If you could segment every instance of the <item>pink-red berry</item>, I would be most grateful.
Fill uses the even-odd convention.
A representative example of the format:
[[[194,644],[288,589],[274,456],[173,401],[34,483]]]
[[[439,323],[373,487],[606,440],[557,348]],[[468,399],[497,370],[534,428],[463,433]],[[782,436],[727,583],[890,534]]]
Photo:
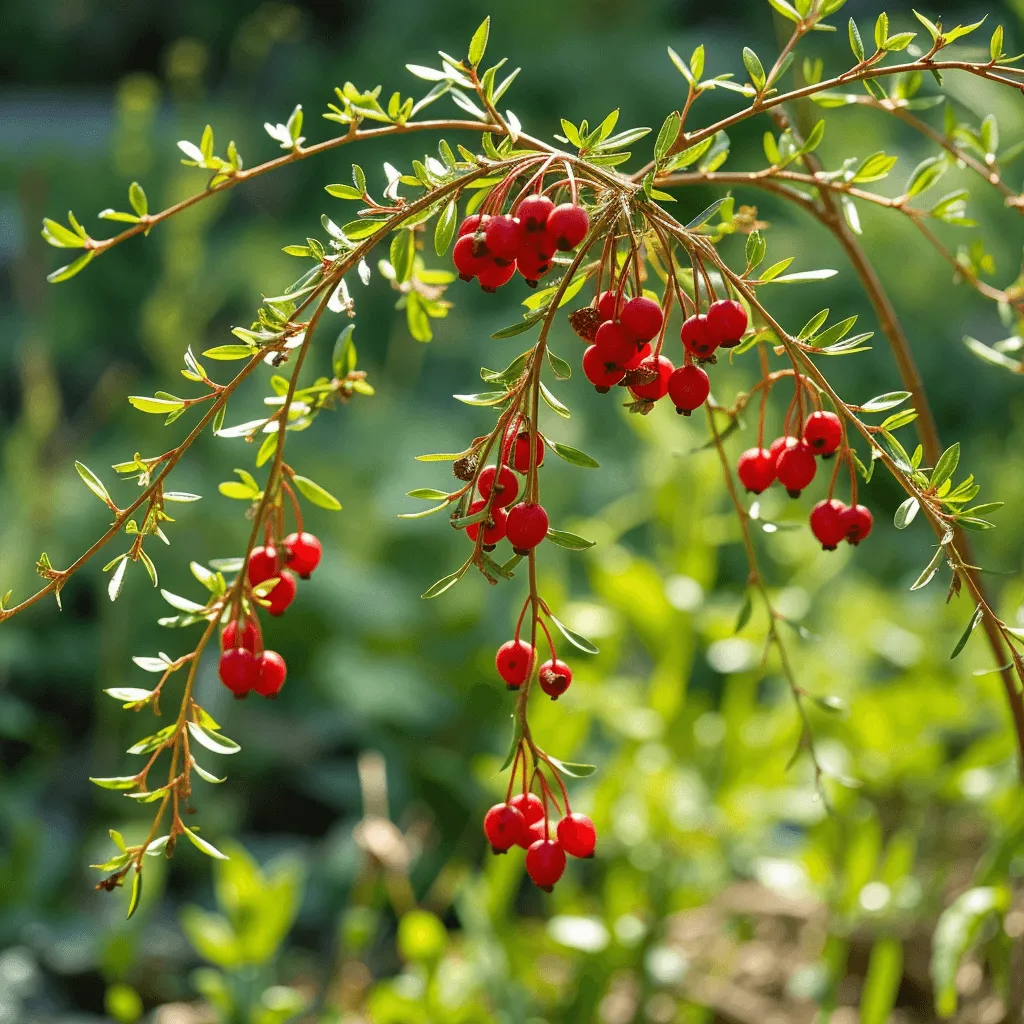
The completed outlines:
[[[723,299],[712,303],[706,315],[708,331],[715,346],[732,347],[741,339],[748,326],[748,317],[744,308],[737,300]]]
[[[870,534],[873,524],[873,516],[869,509],[859,504],[845,510],[844,518],[846,527],[846,538],[849,543],[856,546]]]
[[[551,213],[555,209],[554,204],[550,198],[540,195],[531,195],[524,198],[517,207],[516,213],[525,231],[531,233],[544,231]]]
[[[255,652],[259,644],[260,635],[258,625],[252,620],[245,620],[239,632],[237,620],[232,619],[225,626],[221,635],[221,646],[224,651],[238,647]]]
[[[645,296],[637,296],[628,300],[622,308],[619,319],[622,330],[630,337],[637,341],[643,342],[653,340],[659,333],[663,323],[663,314],[660,305],[655,301]]]
[[[816,455],[826,457],[834,453],[838,448],[842,439],[842,425],[840,419],[835,413],[827,411],[815,411],[809,415],[805,423],[803,433],[803,440],[809,445]]]
[[[525,475],[528,471],[530,464],[530,434],[526,431],[521,431],[517,435],[513,444],[512,455],[512,466],[518,472]],[[535,464],[538,468],[543,464],[545,451],[545,443],[542,435],[538,432],[535,437]]]
[[[600,324],[596,333],[594,342],[605,362],[621,366],[627,363],[637,352],[637,345],[634,339],[628,336],[619,324],[611,319]]]
[[[480,472],[477,483],[480,494],[484,499],[489,498],[493,489],[497,490],[492,503],[492,507],[502,508],[512,504],[518,495],[519,483],[517,478],[511,468],[506,465],[501,466],[500,471],[493,465],[488,465]]]
[[[303,579],[308,579],[320,562],[322,554],[322,544],[316,536],[309,532],[291,533],[285,539],[284,544],[287,555],[287,566],[294,571]]]
[[[589,229],[589,217],[585,209],[575,204],[566,203],[555,207],[549,214],[546,224],[546,232],[554,241],[558,249],[565,251],[575,248],[585,237]]]
[[[218,673],[222,682],[238,700],[244,698],[257,685],[259,672],[257,659],[253,652],[243,647],[226,649],[221,655],[218,666]]]
[[[848,525],[846,518],[847,507],[841,502],[834,499],[819,501],[812,509],[809,518],[809,522],[813,535],[821,543],[823,550],[835,550],[839,543],[847,537]]]
[[[496,259],[506,261],[515,260],[523,241],[524,232],[521,223],[517,218],[507,215],[489,217],[484,232],[487,248]]]
[[[582,366],[586,377],[600,393],[605,393],[622,380],[626,371],[615,363],[607,361],[596,344],[590,346],[585,350],[582,360]]]
[[[507,514],[504,509],[496,503],[492,505],[488,519],[468,525],[465,532],[471,541],[476,542],[481,526],[483,529],[483,543],[485,547],[492,547],[500,542],[506,535]],[[483,510],[486,505],[486,499],[479,499],[469,505],[467,515],[473,515]]]
[[[813,452],[810,447],[803,442],[795,439],[790,439],[776,457],[776,473],[779,480],[791,497],[798,497],[801,491],[811,483],[816,473],[817,465]]]
[[[644,343],[627,362],[623,365],[623,369],[627,371],[635,369],[643,362],[651,356],[652,350],[650,343]]]
[[[673,372],[668,383],[668,394],[678,414],[689,415],[706,401],[710,391],[710,381],[706,372],[700,367],[692,365],[684,365]]]
[[[287,668],[284,658],[275,651],[264,651],[257,659],[258,675],[253,687],[256,692],[267,698],[276,698],[283,686],[287,675]]]
[[[522,640],[510,640],[498,648],[495,660],[497,670],[499,675],[509,688],[516,689],[522,685],[530,675],[534,656],[534,649],[530,644]]]
[[[533,249],[528,243],[520,246],[516,259],[516,268],[520,274],[530,286],[536,286],[538,280],[551,270],[551,255]]]
[[[598,298],[596,307],[599,315],[602,321],[608,321],[616,319],[623,306],[624,301],[616,289],[603,291]]]
[[[776,477],[775,460],[769,451],[763,448],[751,448],[741,454],[737,466],[737,473],[741,482],[748,492],[759,494],[769,487]]]
[[[541,504],[524,502],[514,506],[508,514],[506,535],[516,553],[523,554],[527,553],[543,541],[547,534],[549,525],[548,515]]]
[[[472,214],[464,219],[460,225],[458,232],[459,237],[476,233],[480,229],[482,224],[487,219],[479,214]]]
[[[475,234],[464,234],[456,241],[452,255],[454,265],[460,277],[464,280],[470,280],[475,277],[481,272],[493,267],[494,263],[485,247],[479,245]]]
[[[593,856],[596,845],[596,829],[592,820],[587,816],[580,813],[573,813],[559,820],[556,831],[557,838],[566,853],[577,858],[589,858]]]
[[[656,357],[650,356],[640,362],[638,369],[655,373],[654,379],[642,384],[630,385],[630,390],[636,398],[651,401],[658,401],[668,393],[669,387],[669,380],[675,369],[674,365],[667,357],[660,355]]]
[[[516,271],[516,265],[514,261],[503,265],[492,260],[484,267],[477,272],[477,278],[483,291],[492,293],[510,281]]]
[[[277,549],[272,546],[258,546],[253,549],[250,555],[247,572],[250,585],[255,586],[277,575],[279,562]]]
[[[680,339],[685,349],[692,354],[700,358],[708,358],[713,352],[719,343],[713,337],[708,327],[707,319],[704,314],[695,314],[686,319],[682,325],[680,333]]]
[[[531,845],[526,856],[526,870],[533,882],[540,888],[550,892],[564,872],[566,864],[566,855],[560,843],[555,840],[541,839]]]
[[[538,796],[531,792],[514,796],[508,803],[522,814],[525,822],[528,827],[544,819],[544,804]]]
[[[564,662],[556,658],[552,658],[542,664],[539,669],[539,683],[543,692],[555,700],[568,689],[572,681],[572,672],[570,667]]]
[[[268,610],[271,615],[278,616],[282,615],[291,603],[296,593],[296,579],[293,573],[288,570],[282,570],[278,576],[278,581],[266,598],[269,603]]]
[[[521,812],[516,808],[506,803],[493,805],[485,815],[483,825],[485,835],[495,853],[503,853],[515,845],[521,845],[526,833],[527,825]]]

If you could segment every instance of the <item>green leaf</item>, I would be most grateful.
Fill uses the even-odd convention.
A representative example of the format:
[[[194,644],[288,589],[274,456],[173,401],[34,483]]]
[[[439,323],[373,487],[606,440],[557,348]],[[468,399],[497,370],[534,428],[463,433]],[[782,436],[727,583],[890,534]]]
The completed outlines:
[[[393,237],[390,249],[390,262],[395,272],[397,282],[402,283],[406,281],[411,277],[414,265],[415,255],[414,233],[411,229],[403,228],[397,231]]]
[[[654,156],[656,164],[661,165],[668,154],[678,135],[680,124],[680,114],[674,110],[665,120],[658,134],[654,148]]]
[[[685,226],[687,230],[696,230],[705,224],[724,204],[728,200],[725,198],[720,198],[714,202],[694,218]]]
[[[129,396],[128,401],[132,406],[140,411],[151,414],[166,415],[186,407],[184,401],[179,399],[170,399],[141,396]]]
[[[551,542],[559,546],[576,551],[582,551],[594,546],[595,542],[587,540],[577,535],[571,533],[549,529],[547,535],[547,539]]]
[[[883,11],[877,17],[874,29],[874,41],[878,49],[883,49],[888,36],[889,22],[888,15]]]
[[[547,350],[547,357],[553,373],[556,378],[560,380],[570,379],[572,372],[570,364],[556,355],[549,347]]]
[[[860,164],[851,180],[855,183],[863,183],[881,180],[885,178],[898,161],[898,157],[890,156],[880,151],[866,157]]]
[[[203,352],[204,356],[215,360],[228,361],[250,358],[256,354],[256,350],[249,346],[241,345],[227,344],[208,349]]]
[[[563,418],[568,419],[570,416],[570,411],[543,383],[539,383],[540,393],[546,404],[557,414]]]
[[[344,378],[357,367],[357,352],[353,339],[355,324],[349,324],[340,332],[335,344],[332,356],[332,371],[335,377],[339,379]]]
[[[468,56],[470,65],[474,67],[478,66],[482,60],[484,56],[489,37],[490,17],[488,16],[483,21],[474,34],[469,45]]]
[[[442,257],[447,252],[455,233],[457,216],[457,203],[451,199],[437,220],[434,237],[434,248],[437,255]]]
[[[59,283],[69,279],[81,271],[93,258],[95,254],[95,250],[89,250],[80,256],[71,263],[47,275],[47,281],[50,283]]]
[[[83,463],[75,461],[75,467],[79,475],[88,488],[102,501],[109,507],[113,507],[114,504],[106,488],[100,479],[87,467]]]
[[[990,42],[990,57],[993,62],[997,61],[1003,56],[1004,48],[1004,31],[1002,25],[998,25],[992,35]]]
[[[903,972],[903,942],[896,938],[879,938],[872,946],[860,999],[860,1024],[885,1024],[889,1021],[891,1012],[895,1004]]]
[[[125,790],[129,790],[135,787],[137,781],[135,776],[128,777],[89,777],[89,781],[101,788],[118,791]]]
[[[910,588],[912,592],[923,588],[932,580],[938,571],[945,557],[945,552],[942,546],[939,546],[932,558],[915,582]]]
[[[926,159],[919,163],[909,177],[905,190],[906,194],[912,197],[921,193],[936,183],[944,174],[948,168],[948,164],[943,156],[935,156]]]
[[[894,519],[894,524],[897,530],[902,530],[908,527],[912,522],[916,516],[920,508],[920,503],[916,497],[909,497],[900,505],[895,514]]]
[[[330,184],[325,186],[325,190],[333,197],[349,200],[361,200],[363,197],[363,192],[356,187],[345,184]]]
[[[755,230],[748,235],[745,247],[745,255],[748,267],[748,271],[757,267],[764,260],[767,248],[767,244],[762,233],[758,230]]]
[[[341,503],[332,495],[322,487],[309,478],[296,474],[291,479],[295,486],[304,497],[313,504],[325,509],[338,512],[342,507]]]
[[[904,391],[898,391],[881,394],[861,405],[860,411],[866,413],[873,413],[886,411],[896,407],[911,397],[911,393]]]
[[[215,859],[227,861],[228,857],[206,840],[201,838],[187,827],[182,827],[188,838],[195,847],[205,854]]]
[[[467,405],[483,407],[492,406],[501,402],[507,398],[509,393],[506,391],[494,391],[490,392],[469,394],[458,394],[452,395],[455,399]]]
[[[115,560],[112,576],[108,582],[108,594],[109,598],[112,602],[116,600],[120,593],[123,585],[128,562],[127,555],[123,555]]]
[[[554,764],[561,774],[574,778],[587,778],[598,770],[596,765],[573,762],[567,762],[548,754],[549,761]]]
[[[420,488],[408,491],[406,496],[419,499],[428,500],[434,500],[447,499],[449,493],[433,488]]]
[[[971,635],[983,617],[983,608],[979,605],[975,610],[969,622],[967,627],[955,646],[950,656],[951,660],[956,658],[961,652],[969,640]]]
[[[44,218],[42,236],[50,245],[62,248],[82,248],[85,240],[78,234],[60,223],[48,218]]]
[[[1024,365],[1020,362],[1011,358],[1003,353],[969,336],[964,336],[963,341],[967,348],[975,355],[984,361],[1009,370],[1015,373],[1024,372]]]
[[[916,10],[912,9],[912,12],[917,20],[926,28],[934,42],[941,33],[938,26]]]
[[[142,873],[137,867],[133,876],[131,893],[127,913],[127,919],[131,918],[138,908],[142,893]]]
[[[548,446],[558,456],[571,464],[584,468],[600,469],[600,464],[589,455],[571,446],[545,439]]]
[[[853,18],[850,18],[848,27],[850,47],[858,62],[863,62],[865,58],[865,51],[862,39],[858,28]]]
[[[209,729],[195,722],[187,722],[189,732],[195,740],[207,749],[215,753],[226,755],[237,753],[241,748],[235,741],[219,733]]]
[[[103,691],[116,700],[130,704],[147,700],[154,691],[136,687],[111,687]],[[132,659],[147,671],[163,673],[168,668],[168,664],[159,659]]]
[[[769,0],[769,5],[784,17],[794,22],[799,22],[801,19],[800,13],[785,0]]]
[[[133,181],[129,187],[129,197],[130,203],[135,212],[140,218],[145,217],[148,213],[148,201],[144,189],[138,182]]]
[[[760,60],[754,50],[749,47],[744,47],[742,54],[743,63],[750,77],[751,82],[759,93],[764,87],[766,83],[766,77],[764,69]]]
[[[424,599],[430,599],[439,596],[456,584],[462,577],[468,567],[468,563],[455,572],[444,577],[436,582],[420,596]]]
[[[578,633],[570,629],[553,615],[549,615],[550,622],[560,631],[567,641],[578,649],[586,653],[598,655],[599,650],[592,642]]]
[[[191,763],[192,770],[197,774],[205,781],[212,784],[218,784],[223,783],[227,779],[217,777],[197,763],[193,756]]]
[[[957,467],[960,456],[960,445],[958,441],[951,446],[941,455],[932,472],[929,483],[932,488],[937,488],[951,478]]]
[[[906,32],[902,33],[898,33],[888,38],[882,48],[887,52],[897,52],[906,49],[916,37],[916,33],[912,32]]]

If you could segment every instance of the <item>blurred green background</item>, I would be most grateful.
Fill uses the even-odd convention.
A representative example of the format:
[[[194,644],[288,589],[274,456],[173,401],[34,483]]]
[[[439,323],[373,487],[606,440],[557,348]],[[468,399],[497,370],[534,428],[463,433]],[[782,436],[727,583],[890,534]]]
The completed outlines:
[[[342,498],[344,512],[308,516],[326,546],[324,564],[267,640],[287,657],[291,676],[278,703],[231,704],[209,659],[200,670],[199,698],[244,749],[218,766],[230,781],[196,792],[203,834],[235,854],[225,867],[184,846],[166,870],[154,859],[140,912],[126,924],[124,896],[95,893],[88,863],[108,857],[110,826],[137,841],[149,825],[143,809],[89,785],[87,776],[120,774],[143,723],[120,709],[101,688],[142,684],[132,654],[183,653],[190,637],[154,625],[164,606],[139,570],[112,607],[98,558],[65,587],[63,614],[46,602],[0,628],[0,1024],[151,1019],[167,1024],[213,1021],[562,1022],[932,1021],[937,987],[959,992],[961,1021],[1021,1020],[1024,820],[1005,705],[980,635],[954,663],[948,656],[970,613],[963,601],[944,604],[944,581],[907,593],[933,548],[923,523],[897,535],[890,518],[901,496],[880,476],[864,491],[879,526],[862,547],[824,555],[804,529],[757,536],[777,605],[802,628],[785,634],[803,687],[849,705],[843,716],[811,708],[820,758],[846,783],[826,783],[834,814],[824,812],[806,757],[787,769],[800,726],[776,664],[758,669],[765,624],[759,613],[734,636],[747,568],[713,453],[697,452],[705,427],[664,410],[633,418],[575,378],[560,388],[574,415],[541,426],[599,459],[600,472],[546,464],[542,481],[554,524],[599,541],[587,555],[545,550],[542,585],[557,615],[599,643],[601,655],[572,657],[577,682],[557,705],[536,700],[535,734],[556,755],[601,766],[571,794],[599,825],[598,859],[574,863],[550,898],[524,880],[521,857],[486,854],[478,821],[505,784],[497,771],[507,743],[509,698],[493,675],[492,650],[508,636],[524,581],[493,588],[472,577],[433,603],[417,596],[460,561],[463,540],[437,520],[397,521],[410,488],[443,485],[447,467],[413,462],[420,452],[456,450],[490,426],[489,412],[452,403],[451,393],[473,391],[479,365],[504,366],[522,345],[488,336],[517,317],[518,285],[490,298],[459,284],[429,346],[412,341],[384,281],[358,294],[356,344],[376,390],[289,441],[290,461]],[[339,208],[322,190],[359,161],[379,188],[383,159],[403,165],[437,143],[417,137],[332,153],[259,179],[113,251],[59,288],[43,280],[59,259],[39,238],[40,218],[72,209],[97,234],[96,214],[141,180],[155,210],[202,187],[202,174],[179,166],[175,140],[198,137],[207,121],[252,164],[275,154],[263,127],[303,103],[310,141],[332,134],[319,117],[336,84],[416,88],[401,65],[461,50],[484,14],[493,14],[490,53],[525,69],[506,100],[532,133],[550,138],[559,116],[594,121],[620,106],[620,127],[658,124],[684,93],[664,50],[707,44],[709,69],[739,71],[743,44],[771,53],[778,28],[768,6],[739,0],[575,0],[514,3],[308,0],[304,3],[5,0],[0,19],[0,585],[26,597],[40,551],[67,565],[106,528],[105,515],[74,474],[75,457],[112,479],[110,463],[167,448],[186,430],[133,412],[124,396],[173,386],[184,347],[209,348],[298,275],[280,246],[320,233],[319,214]],[[1024,399],[1014,377],[970,358],[960,337],[1003,338],[997,317],[903,226],[864,210],[865,244],[891,289],[928,382],[945,441],[958,440],[988,499],[1009,503],[978,545],[984,567],[1018,573],[1024,534]],[[203,440],[175,473],[176,486],[206,495],[181,509],[158,563],[164,587],[196,596],[186,563],[238,554],[248,526],[215,486],[254,455],[239,442]],[[822,306],[876,326],[853,274],[814,223],[757,195],[738,193],[770,222],[769,257],[840,269],[833,281],[769,294],[773,311],[794,330]],[[820,153],[829,165],[882,148],[901,155],[899,179],[928,151],[882,118],[836,111]],[[1001,284],[1017,273],[1021,223],[967,177],[980,228],[948,233],[951,246],[985,235]],[[854,401],[900,386],[882,339],[869,354],[831,366],[840,393]],[[1007,144],[1021,137],[1021,97],[950,78],[947,93],[979,117],[996,112]],[[946,3],[946,23],[997,17],[1020,46],[1024,3]],[[730,168],[759,167],[761,124],[735,132]],[[937,915],[973,886],[945,919],[947,968],[934,985],[928,967]],[[1013,622],[1024,588],[1015,576],[992,577],[1002,615]],[[715,371],[715,391],[727,397],[753,380],[744,362]],[[835,71],[849,62],[843,32],[811,41]],[[800,523],[810,502],[786,503],[776,493],[764,503],[769,516]],[[553,347],[576,364],[580,342],[560,323]],[[736,96],[703,99],[697,119],[736,109]],[[328,373],[332,332],[326,328],[309,372]],[[704,208],[713,192],[680,195],[681,216]],[[869,28],[876,6],[853,0],[843,10]],[[254,386],[232,404],[232,420],[261,397]],[[895,27],[916,28],[908,8],[890,10]]]

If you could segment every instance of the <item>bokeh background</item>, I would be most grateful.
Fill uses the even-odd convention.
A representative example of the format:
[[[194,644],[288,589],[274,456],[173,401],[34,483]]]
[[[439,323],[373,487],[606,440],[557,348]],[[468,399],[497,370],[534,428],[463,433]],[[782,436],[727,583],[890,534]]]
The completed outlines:
[[[862,548],[823,555],[803,529],[757,538],[776,602],[799,627],[786,635],[802,685],[849,707],[843,715],[811,708],[819,753],[834,775],[827,814],[805,757],[786,768],[800,735],[794,708],[773,663],[760,672],[763,617],[734,633],[746,571],[738,536],[699,417],[631,417],[575,378],[561,388],[574,416],[542,425],[600,460],[600,472],[546,464],[543,483],[554,522],[600,542],[585,555],[545,551],[542,585],[564,620],[599,643],[600,656],[572,658],[577,681],[558,705],[536,702],[534,731],[556,755],[601,766],[571,792],[600,828],[599,858],[572,866],[552,897],[524,880],[521,857],[486,854],[478,820],[499,792],[510,705],[493,675],[492,650],[508,636],[523,582],[492,589],[473,577],[432,603],[417,596],[458,562],[462,541],[437,520],[399,521],[409,488],[443,485],[446,467],[413,462],[419,452],[457,450],[489,424],[488,413],[451,402],[451,393],[472,391],[480,365],[505,366],[521,341],[488,338],[518,315],[516,287],[490,298],[456,285],[455,306],[429,346],[412,341],[385,281],[360,292],[356,345],[377,390],[291,439],[290,460],[342,498],[343,513],[310,512],[309,524],[325,540],[325,563],[268,637],[292,669],[280,701],[232,704],[204,663],[199,697],[244,749],[218,765],[230,781],[196,793],[202,833],[234,854],[223,868],[185,846],[166,870],[153,861],[140,912],[126,923],[124,894],[95,893],[88,863],[109,857],[108,827],[141,837],[146,811],[86,781],[127,770],[125,749],[146,726],[101,693],[104,687],[145,684],[131,655],[186,651],[187,636],[154,625],[164,606],[140,570],[111,606],[98,558],[65,587],[63,614],[46,602],[0,627],[0,1022],[161,1021],[577,1022],[933,1021],[938,988],[959,992],[958,1021],[1021,1020],[1023,816],[1006,711],[980,636],[953,663],[948,656],[969,615],[963,601],[944,602],[944,581],[907,593],[933,549],[922,523],[899,535],[890,525],[898,491],[879,475],[865,491],[879,527]],[[297,275],[281,246],[320,232],[319,215],[339,208],[323,190],[358,160],[379,184],[381,161],[406,162],[434,144],[415,136],[305,162],[214,200],[108,255],[59,288],[43,280],[60,258],[39,237],[40,218],[72,209],[89,227],[139,179],[156,209],[197,190],[203,175],[179,165],[175,142],[211,124],[253,164],[275,153],[262,127],[304,104],[309,139],[331,134],[319,117],[337,83],[415,89],[401,65],[461,50],[484,14],[493,14],[490,54],[525,68],[507,101],[531,132],[549,137],[561,116],[594,121],[620,106],[620,125],[658,125],[684,89],[663,48],[707,44],[709,68],[739,71],[742,44],[771,53],[777,29],[768,6],[740,0],[518,0],[514,3],[311,0],[302,3],[5,0],[0,11],[0,586],[27,596],[39,552],[66,565],[107,527],[102,509],[73,472],[76,457],[98,470],[183,434],[129,409],[124,396],[173,386],[184,347],[209,348]],[[1024,405],[1019,380],[968,355],[960,337],[1003,338],[997,317],[903,226],[865,210],[865,241],[904,318],[947,442],[957,438],[988,499],[1008,502],[978,546],[1009,621],[1023,598]],[[179,486],[207,497],[182,509],[159,563],[163,586],[195,597],[187,562],[236,555],[248,532],[237,505],[215,489],[253,455],[238,442],[202,442],[174,474]],[[739,193],[771,223],[769,256],[841,270],[831,282],[775,290],[772,308],[794,329],[822,306],[876,326],[852,272],[814,223],[757,195]],[[821,152],[828,163],[886,148],[907,172],[927,151],[887,120],[836,111]],[[969,178],[980,228],[947,235],[954,248],[984,234],[1001,283],[1017,274],[1021,223]],[[839,390],[854,401],[900,386],[884,342],[866,356],[834,361]],[[949,78],[948,93],[978,117],[996,112],[1007,145],[1024,133],[1020,97]],[[1002,19],[1010,51],[1024,39],[1024,3],[945,3],[944,20]],[[761,125],[735,132],[731,167],[758,167]],[[945,920],[946,974],[928,973],[938,914],[979,885]],[[843,32],[813,42],[835,69],[849,60]],[[751,381],[742,364],[715,375],[723,395]],[[796,524],[807,511],[773,496],[767,514]],[[561,325],[553,346],[575,363],[580,343]],[[868,30],[876,5],[850,0],[844,9]],[[708,120],[736,105],[726,94],[701,101]],[[682,213],[703,209],[713,192],[681,195]],[[260,398],[256,387],[233,405],[233,418]],[[311,357],[327,373],[330,337]],[[893,26],[918,27],[900,4]]]

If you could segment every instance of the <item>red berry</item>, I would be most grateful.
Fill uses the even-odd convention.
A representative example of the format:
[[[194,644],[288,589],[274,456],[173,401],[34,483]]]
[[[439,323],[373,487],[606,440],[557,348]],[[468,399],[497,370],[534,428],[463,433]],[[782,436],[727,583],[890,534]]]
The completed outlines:
[[[526,850],[537,841],[552,839],[550,826],[550,822],[542,818],[534,822],[528,826],[526,839],[523,845]]]
[[[652,349],[650,343],[644,343],[624,365],[623,368],[627,371],[635,369],[645,360],[651,356]]]
[[[287,668],[284,658],[275,651],[265,651],[256,659],[258,667],[258,677],[252,688],[259,694],[268,698],[276,698],[284,684],[287,673]]]
[[[546,224],[546,231],[555,242],[558,249],[566,251],[575,248],[585,237],[589,229],[589,216],[582,207],[570,203],[566,203],[555,207],[549,214]]]
[[[308,532],[290,534],[284,541],[285,548],[288,554],[287,560],[288,566],[302,578],[307,579],[319,564],[322,554],[322,544],[316,536]]]
[[[565,852],[572,856],[580,858],[589,858],[593,856],[596,843],[596,830],[592,821],[588,816],[578,813],[574,813],[561,819],[558,823],[556,832],[558,840]]]
[[[625,374],[625,370],[613,363],[608,363],[596,345],[591,345],[585,350],[582,361],[584,373],[587,378],[596,388],[599,392],[604,393],[620,382]]]
[[[525,474],[529,471],[530,461],[530,434],[526,431],[522,431],[515,438],[512,453],[512,465],[517,472]],[[535,439],[535,463],[538,468],[543,464],[545,451],[545,443],[542,435],[538,432]]]
[[[492,806],[485,815],[483,825],[485,835],[495,853],[503,853],[515,845],[520,845],[526,834],[527,825],[521,812],[510,804],[505,803]]]
[[[833,499],[819,501],[813,508],[810,514],[809,521],[812,532],[817,540],[821,543],[823,550],[835,550],[840,541],[847,537],[848,524],[846,517],[847,508],[843,503]]]
[[[761,448],[752,448],[742,453],[738,460],[737,471],[740,481],[749,492],[760,494],[776,479],[775,460],[767,449]]]
[[[493,465],[488,465],[480,472],[477,483],[480,494],[485,500],[490,497],[492,489],[498,488],[491,507],[502,508],[513,503],[517,497],[519,485],[517,478],[508,466],[502,465],[500,471]],[[494,483],[497,475],[497,484]]]
[[[459,238],[454,247],[452,258],[456,269],[463,280],[470,280],[481,272],[493,266],[493,262],[484,247],[478,245],[475,234],[466,234]]]
[[[848,542],[855,546],[870,534],[873,524],[873,516],[869,509],[859,504],[845,510],[844,517],[846,531],[845,535]]]
[[[238,624],[235,620],[231,620],[225,626],[221,635],[221,645],[223,650],[227,650],[240,647],[250,651],[256,651],[259,641],[259,632],[258,625],[250,620],[246,620],[243,624],[240,637],[239,636]]]
[[[815,411],[808,417],[804,426],[803,439],[818,456],[826,457],[834,453],[840,445],[842,438],[842,425],[838,416],[834,413],[826,411]]]
[[[680,337],[685,349],[692,354],[701,358],[705,358],[711,355],[719,343],[713,339],[709,329],[706,316],[702,314],[697,314],[686,319],[681,328]]]
[[[623,306],[623,301],[617,289],[603,291],[598,298],[596,307],[599,315],[602,321],[608,321],[616,319]]]
[[[278,571],[278,552],[273,546],[258,546],[252,550],[248,564],[248,578],[251,585],[255,586],[277,575]]]
[[[516,267],[518,271],[530,286],[535,286],[540,278],[549,272],[551,268],[551,255],[539,252],[528,244],[524,244],[519,248],[516,258]]]
[[[656,337],[660,331],[663,323],[663,315],[661,307],[656,301],[644,296],[637,296],[627,301],[622,308],[619,319],[623,332],[638,341],[649,341]]]
[[[497,500],[490,510],[489,525],[487,520],[471,524],[466,527],[466,534],[472,541],[476,542],[480,528],[484,527],[483,542],[485,547],[490,547],[499,543],[506,536],[506,527],[507,515],[504,509],[497,505]],[[486,505],[486,499],[479,499],[469,506],[467,514],[472,515],[482,510]]]
[[[513,507],[508,514],[506,534],[516,553],[525,554],[543,541],[547,534],[549,525],[548,515],[541,504],[524,502]]]
[[[559,842],[548,839],[541,839],[531,845],[526,856],[526,869],[533,882],[540,888],[546,891],[550,891],[563,874],[566,864],[565,852]]]
[[[483,291],[492,293],[510,281],[516,271],[516,265],[515,261],[504,264],[500,264],[491,260],[486,266],[478,271],[476,275]]]
[[[606,362],[624,366],[637,352],[636,342],[625,333],[621,326],[614,321],[609,320],[600,324],[596,333],[594,342]]]
[[[289,570],[284,570],[279,573],[278,582],[267,596],[269,603],[268,611],[271,615],[278,616],[282,615],[294,598],[296,591],[296,578]]]
[[[737,300],[723,299],[712,303],[707,312],[707,326],[715,346],[722,345],[730,348],[739,341],[747,329],[748,319],[745,309]]]
[[[550,198],[540,195],[531,195],[524,198],[517,207],[516,212],[525,232],[544,232],[551,212],[554,208],[554,204]]]
[[[523,240],[523,229],[518,219],[508,214],[499,216],[490,217],[487,222],[484,234],[487,248],[496,259],[510,261],[516,259]]]
[[[481,228],[481,224],[487,219],[479,214],[473,214],[466,217],[462,222],[458,230],[458,236],[461,237],[468,234],[474,234]]]
[[[654,372],[656,375],[654,379],[646,383],[638,385],[630,385],[630,390],[636,398],[645,400],[658,401],[668,393],[669,387],[669,380],[675,369],[672,363],[667,357],[660,355],[656,357],[650,356],[640,362],[638,369]]]
[[[564,693],[572,682],[572,672],[570,666],[556,658],[552,658],[541,665],[539,671],[539,682],[542,690],[554,700]]]
[[[780,454],[791,442],[795,443],[797,439],[787,435],[779,437],[770,445],[769,453],[774,463],[777,467],[777,461]]]
[[[543,820],[545,816],[543,803],[539,797],[531,792],[524,794],[518,794],[509,801],[510,806],[514,807],[522,814],[527,827]]]
[[[688,416],[705,402],[710,392],[710,381],[706,372],[700,367],[693,365],[684,365],[673,372],[668,381],[668,394],[678,413]]]
[[[242,699],[256,686],[259,674],[256,656],[249,650],[240,647],[225,650],[219,659],[218,671],[221,681],[234,695],[237,699]]]
[[[776,471],[778,479],[791,497],[798,497],[801,491],[810,484],[816,473],[817,465],[812,449],[802,441],[789,438],[786,445],[776,458]]]
[[[510,689],[517,689],[529,677],[533,662],[534,650],[530,644],[522,640],[511,640],[502,645],[497,651],[495,660],[498,673]]]

